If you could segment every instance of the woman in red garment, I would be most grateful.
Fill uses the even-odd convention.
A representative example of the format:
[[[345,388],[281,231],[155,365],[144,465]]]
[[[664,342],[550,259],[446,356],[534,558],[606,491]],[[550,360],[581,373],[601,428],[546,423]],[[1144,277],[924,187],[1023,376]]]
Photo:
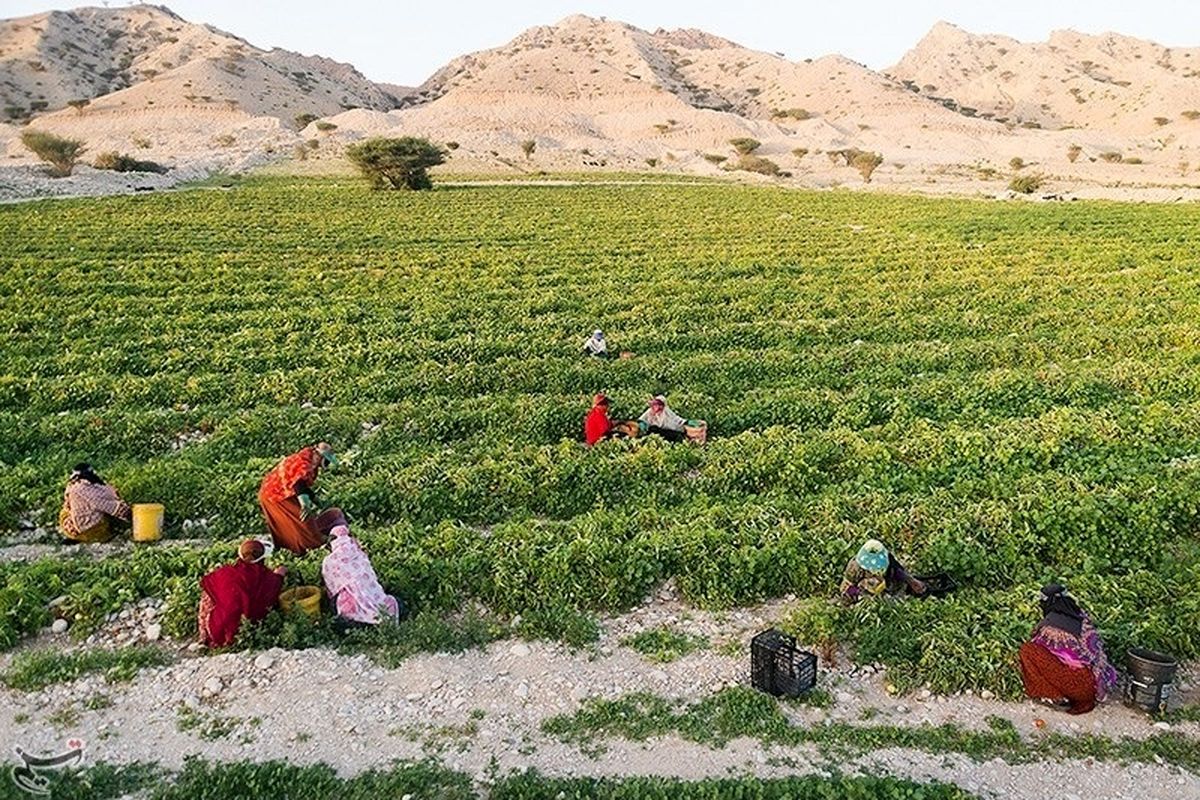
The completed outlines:
[[[585,441],[589,447],[604,439],[609,438],[613,435],[614,429],[613,424],[609,416],[610,399],[602,393],[594,395],[593,406],[585,419],[584,426]]]
[[[278,601],[286,569],[282,566],[272,570],[263,565],[268,550],[260,540],[248,539],[239,546],[237,561],[233,564],[221,566],[203,577],[200,582],[202,593],[198,616],[199,637],[205,646],[213,648],[226,647],[234,642],[243,617],[253,622],[263,620]]]
[[[329,531],[342,517],[342,512],[334,507],[319,514],[314,487],[321,469],[327,465],[337,466],[338,461],[330,445],[323,442],[313,446],[306,447],[277,464],[264,478],[260,487],[259,500],[269,529],[276,545],[287,549],[298,555],[323,546]]]

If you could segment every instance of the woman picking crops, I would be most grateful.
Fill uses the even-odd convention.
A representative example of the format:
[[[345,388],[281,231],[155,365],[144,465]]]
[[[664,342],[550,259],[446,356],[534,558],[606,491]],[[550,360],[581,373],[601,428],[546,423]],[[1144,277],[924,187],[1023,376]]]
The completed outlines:
[[[1089,616],[1060,584],[1049,584],[1041,590],[1040,604],[1043,617],[1019,652],[1020,668],[1027,696],[1064,708],[1071,714],[1088,713],[1115,688],[1117,680],[1116,670],[1108,662],[1099,636]]]
[[[608,358],[607,346],[607,342],[603,333],[600,329],[596,329],[589,338],[584,341],[582,348],[583,355],[600,358]]]
[[[331,446],[324,441],[314,446],[306,447],[281,461],[264,478],[260,487],[259,498],[266,522],[276,545],[301,555],[310,550],[323,546],[328,532],[342,516],[340,509],[331,508],[319,514],[315,485],[321,469],[326,466],[336,466],[338,461]]]
[[[386,593],[380,583],[367,555],[356,538],[351,535],[347,525],[341,523],[330,531],[330,552],[323,560],[321,570],[326,589],[337,611],[338,622],[344,625],[374,625],[386,620],[398,621],[401,608],[397,598]]]
[[[264,619],[278,601],[286,569],[281,566],[271,571],[263,563],[269,554],[268,546],[256,539],[248,539],[239,546],[237,562],[219,567],[200,579],[202,594],[198,614],[198,628],[201,642],[209,647],[224,647],[233,643],[243,618],[255,622]]]
[[[665,395],[657,394],[649,402],[648,407],[638,419],[639,427],[642,433],[648,435],[652,434],[658,435],[671,442],[680,442],[688,438],[688,428],[698,428],[702,424],[697,421],[686,419],[679,415],[667,405]]]
[[[883,543],[875,539],[869,539],[847,565],[841,586],[841,596],[845,603],[852,604],[865,597],[900,593],[906,590],[914,595],[923,595],[927,589],[923,582],[909,575],[905,568],[887,549]]]
[[[115,488],[105,482],[88,463],[79,463],[72,469],[64,495],[64,502],[59,517],[59,525],[62,533],[69,540],[87,543],[107,542],[115,536],[114,523],[128,523],[132,512],[130,506],[120,497]]]

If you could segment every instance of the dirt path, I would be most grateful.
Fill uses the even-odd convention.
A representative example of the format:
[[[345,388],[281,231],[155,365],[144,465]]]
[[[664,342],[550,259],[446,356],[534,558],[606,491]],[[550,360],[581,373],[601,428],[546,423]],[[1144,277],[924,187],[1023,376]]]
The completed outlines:
[[[604,621],[604,635],[593,650],[574,650],[555,643],[504,641],[460,655],[417,655],[393,670],[374,666],[365,656],[346,656],[323,650],[234,653],[208,657],[189,652],[176,665],[143,671],[132,684],[109,685],[97,675],[31,693],[0,689],[0,730],[13,731],[12,741],[32,750],[52,750],[72,736],[86,741],[88,762],[156,761],[175,767],[193,752],[214,760],[285,758],[298,763],[325,762],[347,775],[398,760],[434,757],[447,766],[484,778],[497,766],[502,771],[534,767],[550,775],[670,775],[689,779],[746,772],[765,777],[828,770],[828,758],[810,747],[771,747],[743,738],[716,749],[671,736],[646,742],[602,741],[607,751],[594,759],[540,731],[545,718],[577,710],[586,697],[616,698],[636,690],[693,701],[745,680],[747,656],[730,654],[729,640],[743,641],[778,615],[784,602],[719,615],[688,610],[666,592],[632,613]],[[998,761],[975,762],[964,755],[885,749],[837,763],[840,768],[951,782],[986,796],[1039,800],[1046,798],[1193,800],[1200,795],[1200,777],[1166,765],[1057,761],[1012,765]],[[1160,732],[1148,718],[1112,702],[1084,718],[1071,718],[1028,703],[1006,703],[972,696],[890,697],[878,672],[869,667],[823,671],[821,681],[836,700],[829,709],[783,706],[792,721],[811,726],[836,721],[867,725],[951,724],[982,731],[990,714],[1010,720],[1023,735],[1035,736],[1034,719],[1045,719],[1047,732],[1141,738]],[[668,664],[656,664],[621,643],[632,633],[662,625],[708,637],[711,646]],[[1200,724],[1173,725],[1178,732],[1200,737]],[[0,669],[8,668],[12,654],[0,658]],[[39,645],[64,644],[41,637]]]

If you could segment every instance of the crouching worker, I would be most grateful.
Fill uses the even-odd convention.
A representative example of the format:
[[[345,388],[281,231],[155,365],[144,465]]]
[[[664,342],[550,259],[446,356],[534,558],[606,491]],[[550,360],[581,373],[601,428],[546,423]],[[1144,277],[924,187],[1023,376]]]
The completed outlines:
[[[1049,584],[1041,590],[1040,604],[1043,617],[1019,652],[1020,669],[1027,697],[1066,709],[1069,714],[1082,714],[1090,711],[1117,686],[1117,674],[1106,658],[1100,637],[1088,615],[1060,584]]]
[[[637,420],[642,435],[657,435],[671,442],[679,442],[690,439],[703,443],[707,427],[702,421],[686,419],[679,415],[667,405],[665,395],[659,394],[650,399],[647,410]]]
[[[596,329],[588,339],[583,343],[582,350],[583,355],[599,358],[608,358],[607,346],[607,342],[603,333],[600,329]]]
[[[202,592],[198,616],[198,627],[200,639],[205,646],[212,648],[226,647],[234,642],[243,618],[252,622],[262,621],[278,601],[286,569],[281,566],[271,570],[263,564],[270,551],[267,545],[256,539],[248,539],[239,546],[237,562],[216,568],[200,580]]]
[[[64,502],[59,517],[59,526],[62,533],[69,540],[86,543],[107,542],[115,536],[115,524],[130,522],[131,508],[118,494],[114,487],[108,484],[85,462],[75,466],[70,474],[64,495]]]
[[[323,546],[329,531],[343,515],[337,507],[319,513],[315,486],[320,470],[326,466],[338,466],[338,461],[331,446],[324,442],[307,447],[281,461],[263,479],[259,494],[260,505],[276,546],[287,549],[300,556],[309,550]]]
[[[639,427],[636,422],[630,421],[614,423],[609,416],[611,401],[604,393],[597,393],[593,399],[593,405],[584,422],[584,436],[586,444],[590,447],[600,441],[608,439],[634,437],[639,433]]]
[[[400,614],[399,600],[384,591],[366,553],[344,523],[332,528],[330,535],[330,552],[324,559],[322,565],[322,577],[337,614],[334,625],[343,628],[361,625],[375,625],[385,620],[398,621]]]
[[[926,590],[924,583],[908,574],[903,566],[880,541],[871,538],[861,548],[845,569],[840,591],[843,602],[850,605],[865,597],[898,594],[906,591],[914,595],[923,595]]]

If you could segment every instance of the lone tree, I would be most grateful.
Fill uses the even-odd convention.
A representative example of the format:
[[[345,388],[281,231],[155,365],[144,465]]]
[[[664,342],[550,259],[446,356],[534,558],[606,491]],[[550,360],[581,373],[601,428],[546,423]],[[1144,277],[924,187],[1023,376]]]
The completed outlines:
[[[63,138],[47,132],[34,130],[25,130],[21,135],[21,142],[39,158],[49,164],[51,174],[55,177],[65,177],[71,174],[75,165],[86,148],[82,141]]]
[[[884,159],[879,153],[871,152],[859,152],[852,160],[851,165],[858,170],[865,183],[870,183],[872,174],[878,166],[882,164]]]
[[[77,114],[82,115],[84,110],[90,103],[90,99],[75,99],[67,102],[67,105],[75,110]]]
[[[447,152],[424,138],[412,137],[393,138],[375,137],[346,148],[346,156],[371,183],[373,188],[421,190],[433,188],[426,169],[444,163]]]
[[[530,159],[536,148],[536,141],[531,139],[521,141],[520,145],[521,149],[525,155],[526,159]]]

